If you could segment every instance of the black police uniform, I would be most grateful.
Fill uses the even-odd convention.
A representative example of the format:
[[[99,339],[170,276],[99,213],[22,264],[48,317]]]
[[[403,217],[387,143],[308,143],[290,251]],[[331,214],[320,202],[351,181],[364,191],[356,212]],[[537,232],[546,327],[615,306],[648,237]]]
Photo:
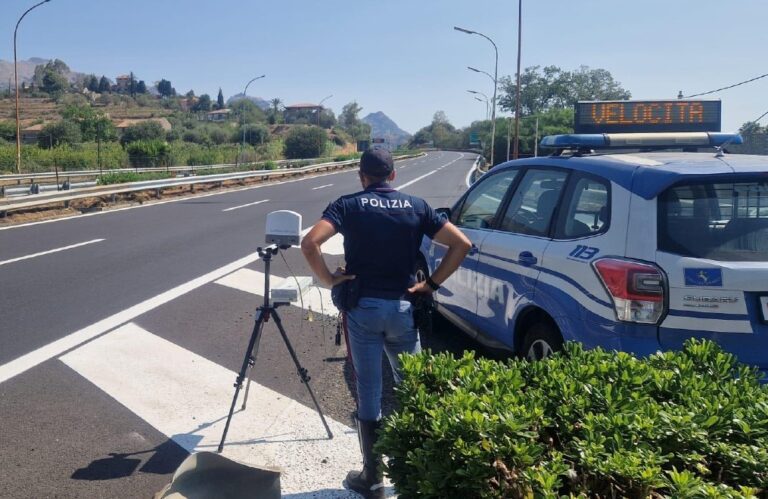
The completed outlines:
[[[414,270],[419,249],[424,235],[432,238],[445,225],[445,219],[439,216],[423,199],[402,193],[383,182],[369,186],[363,191],[341,197],[329,205],[323,213],[321,218],[331,223],[344,237],[346,273],[355,275],[360,287],[360,296],[387,299],[401,299],[415,282]]]

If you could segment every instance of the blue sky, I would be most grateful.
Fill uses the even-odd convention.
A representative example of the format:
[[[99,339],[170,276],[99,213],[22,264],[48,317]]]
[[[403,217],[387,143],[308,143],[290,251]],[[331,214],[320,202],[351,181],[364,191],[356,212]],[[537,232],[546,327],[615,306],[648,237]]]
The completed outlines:
[[[465,69],[469,64],[493,74],[493,49],[485,39],[453,31],[454,24],[487,34],[499,46],[499,76],[514,74],[517,48],[517,1],[391,0],[262,1],[230,0],[209,1],[193,0],[52,0],[25,17],[19,31],[18,57],[60,58],[77,71],[113,77],[131,71],[149,83],[166,77],[178,91],[215,94],[221,86],[226,97],[239,92],[250,78],[265,73],[267,77],[252,84],[248,95],[282,99],[285,103],[316,102],[330,94],[334,95],[324,103],[338,113],[343,105],[355,99],[367,112],[383,111],[410,133],[429,123],[435,111],[443,110],[454,125],[463,127],[485,115],[485,106],[466,92],[467,88],[492,94],[491,79]],[[768,1],[760,0],[715,1],[711,0],[523,0],[522,66],[555,65],[571,70],[581,65],[608,69],[635,98],[674,98],[681,89],[686,95],[714,89],[768,72],[767,39]],[[723,130],[730,131],[768,111],[768,77],[753,83],[711,96],[723,99]],[[0,59],[12,60],[12,35],[16,19],[35,0],[4,0],[0,28]]]

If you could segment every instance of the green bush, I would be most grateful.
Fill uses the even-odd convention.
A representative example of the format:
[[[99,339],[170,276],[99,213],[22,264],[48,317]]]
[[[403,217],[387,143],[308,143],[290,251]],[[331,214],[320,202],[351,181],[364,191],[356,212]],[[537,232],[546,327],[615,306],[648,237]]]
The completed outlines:
[[[131,166],[136,167],[150,167],[169,166],[171,157],[171,148],[169,144],[162,140],[139,140],[127,144],[126,149]]]
[[[323,129],[313,126],[302,126],[292,128],[285,139],[285,155],[287,159],[300,159],[321,157],[326,149],[327,135]]]
[[[567,344],[564,352],[544,361],[532,363],[518,359],[501,362],[477,358],[470,352],[458,360],[447,354],[402,356],[404,382],[395,390],[401,408],[385,420],[378,448],[390,457],[386,468],[399,493],[406,497],[526,497],[624,497],[727,498],[768,497],[768,387],[760,384],[757,370],[742,365],[712,342],[689,340],[683,351],[660,353],[641,360],[625,353],[609,353],[599,349],[586,351],[578,344]]]
[[[160,124],[154,121],[147,121],[126,127],[120,138],[120,143],[124,145],[138,141],[145,141],[164,140],[166,135],[165,131]]]

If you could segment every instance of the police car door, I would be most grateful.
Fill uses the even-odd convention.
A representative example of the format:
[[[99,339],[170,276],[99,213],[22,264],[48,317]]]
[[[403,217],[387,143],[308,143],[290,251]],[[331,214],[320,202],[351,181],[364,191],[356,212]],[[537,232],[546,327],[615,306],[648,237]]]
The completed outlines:
[[[513,333],[513,320],[518,309],[534,300],[534,292],[545,250],[550,241],[551,224],[568,176],[568,171],[543,167],[531,167],[525,171],[496,226],[483,241],[480,251],[477,272],[477,322],[483,332],[510,348],[514,348]]]
[[[693,336],[712,339],[726,350],[736,354],[740,361],[768,369],[768,182],[762,174],[736,179],[721,176],[679,184],[669,188],[658,197],[657,264],[667,273],[669,292],[669,309],[659,329],[661,348],[680,348],[686,339]]]
[[[472,248],[457,271],[446,280],[438,291],[437,299],[442,311],[459,319],[465,329],[475,329],[471,326],[476,309],[476,271],[478,250],[494,224],[504,198],[517,173],[517,170],[504,170],[486,175],[473,186],[457,206],[451,218],[453,223],[472,241]],[[448,248],[434,241],[431,247],[430,259],[433,270],[439,263]]]

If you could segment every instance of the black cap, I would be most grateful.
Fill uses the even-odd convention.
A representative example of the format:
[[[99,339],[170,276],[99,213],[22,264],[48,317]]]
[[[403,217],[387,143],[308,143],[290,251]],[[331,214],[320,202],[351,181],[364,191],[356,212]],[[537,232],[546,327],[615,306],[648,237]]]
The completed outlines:
[[[360,161],[360,170],[364,173],[376,177],[382,177],[389,176],[394,169],[394,162],[391,155],[388,150],[381,148],[367,149],[363,154]]]

